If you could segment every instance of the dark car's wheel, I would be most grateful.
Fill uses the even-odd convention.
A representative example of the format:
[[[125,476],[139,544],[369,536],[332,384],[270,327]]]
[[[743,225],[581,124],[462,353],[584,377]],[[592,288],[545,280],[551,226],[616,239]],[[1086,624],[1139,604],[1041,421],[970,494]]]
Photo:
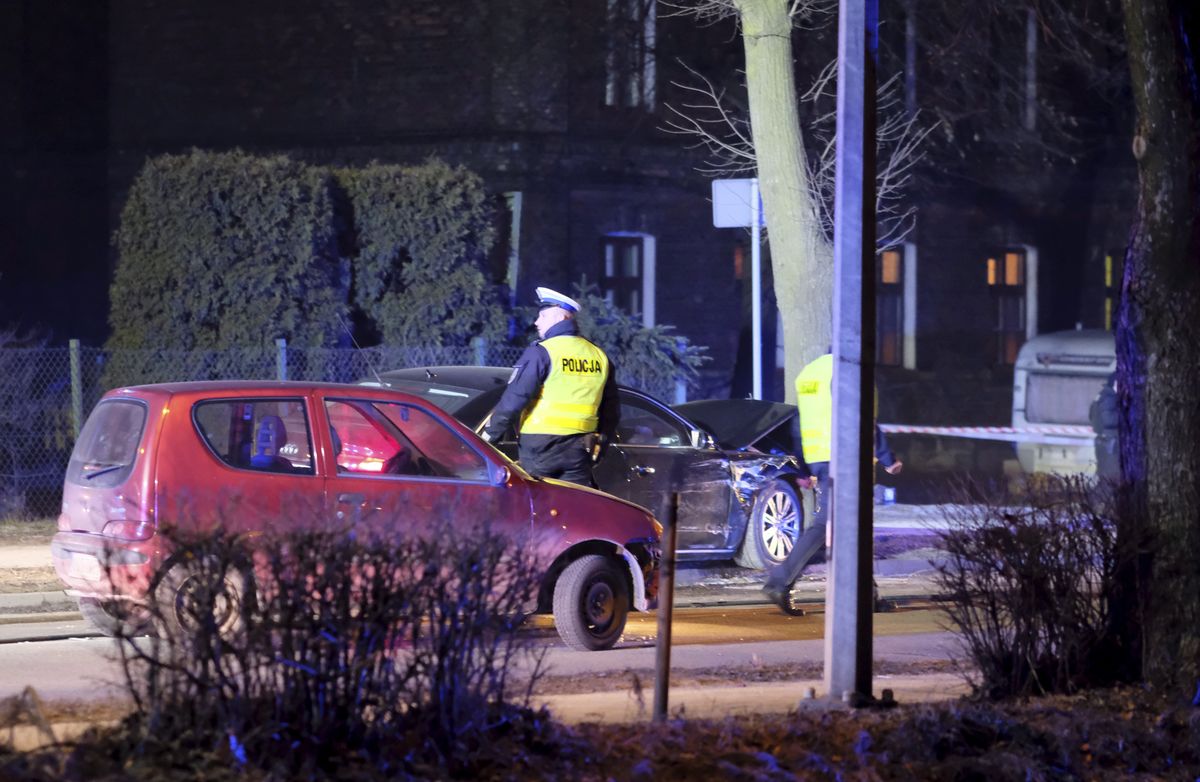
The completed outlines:
[[[630,602],[626,580],[613,559],[599,555],[585,555],[572,563],[561,573],[555,585],[553,597],[553,615],[559,635],[570,648],[583,651],[593,651],[611,648],[621,636],[625,626]]]
[[[111,601],[92,598],[80,598],[78,604],[80,613],[95,629],[109,637],[127,637],[141,634],[146,630],[149,623],[145,608],[120,601]]]
[[[777,479],[765,485],[756,496],[743,542],[736,558],[737,563],[743,567],[761,569],[781,563],[792,549],[803,528],[804,511],[795,489],[785,481]]]
[[[253,604],[254,597],[252,581],[241,568],[230,565],[223,566],[210,560],[198,562],[180,561],[169,567],[153,589],[154,601],[154,621],[160,625],[158,634],[174,637],[181,633],[194,639],[207,632],[215,633],[217,638],[228,640],[244,629],[246,613]]]

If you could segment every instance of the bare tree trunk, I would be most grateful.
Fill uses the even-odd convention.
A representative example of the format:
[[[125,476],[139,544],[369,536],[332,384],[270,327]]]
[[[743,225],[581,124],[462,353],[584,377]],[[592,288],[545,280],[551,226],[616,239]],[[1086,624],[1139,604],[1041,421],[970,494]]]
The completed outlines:
[[[1189,68],[1185,0],[1123,0],[1133,90],[1138,119],[1132,147],[1140,169],[1136,220],[1126,258],[1117,331],[1119,390],[1122,399],[1121,452],[1123,472],[1135,523],[1144,524],[1151,541],[1139,584],[1144,615],[1143,672],[1150,681],[1191,694],[1200,679],[1200,398],[1197,388],[1200,369],[1200,98]]]
[[[786,399],[795,402],[793,381],[804,364],[826,351],[830,343],[832,272],[832,248],[823,234],[811,188],[798,115],[791,38],[793,27],[788,0],[734,0],[741,22],[746,58],[746,80],[750,106],[751,128],[770,244],[775,293],[784,328]]]

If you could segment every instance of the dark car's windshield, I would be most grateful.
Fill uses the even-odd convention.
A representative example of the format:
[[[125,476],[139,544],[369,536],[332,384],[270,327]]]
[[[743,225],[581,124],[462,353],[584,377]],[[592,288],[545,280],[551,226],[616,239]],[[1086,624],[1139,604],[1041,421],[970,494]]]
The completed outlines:
[[[475,428],[488,415],[499,400],[504,388],[502,385],[484,390],[423,379],[410,379],[389,377],[386,381],[388,387],[420,397],[442,409],[470,428]]]
[[[452,415],[456,415],[459,410],[483,392],[475,389],[434,382],[427,380],[414,380],[390,378],[386,381],[388,387],[418,396],[426,399]]]

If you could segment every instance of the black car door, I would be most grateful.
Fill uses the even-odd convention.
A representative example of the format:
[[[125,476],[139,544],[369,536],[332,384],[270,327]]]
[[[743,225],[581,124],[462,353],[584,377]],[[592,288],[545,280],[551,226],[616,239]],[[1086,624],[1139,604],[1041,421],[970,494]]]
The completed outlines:
[[[593,473],[600,489],[648,508],[661,520],[667,520],[673,493],[679,493],[680,503],[677,516],[677,549],[700,555],[728,550],[730,505],[732,497],[729,461],[722,452],[703,443],[694,445],[692,432],[686,421],[649,397],[621,388],[621,417],[617,439]]]

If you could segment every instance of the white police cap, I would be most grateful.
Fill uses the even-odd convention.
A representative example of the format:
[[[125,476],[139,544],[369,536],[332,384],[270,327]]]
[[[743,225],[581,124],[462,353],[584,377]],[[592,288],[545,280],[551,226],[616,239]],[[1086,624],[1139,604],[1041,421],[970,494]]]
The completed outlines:
[[[562,308],[571,312],[580,312],[580,304],[572,298],[546,287],[537,287],[536,291],[539,307],[546,307],[553,306]]]

